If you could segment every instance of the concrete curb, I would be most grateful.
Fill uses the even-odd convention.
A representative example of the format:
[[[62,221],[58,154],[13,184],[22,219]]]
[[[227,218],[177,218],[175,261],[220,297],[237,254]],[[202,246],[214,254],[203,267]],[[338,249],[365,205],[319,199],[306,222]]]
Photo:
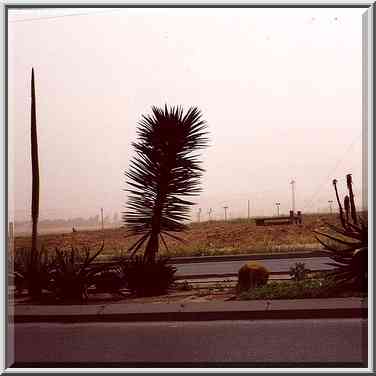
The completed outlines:
[[[285,253],[263,254],[244,254],[232,255],[210,256],[183,257],[173,257],[169,259],[169,264],[176,264],[208,262],[232,261],[251,260],[283,259],[296,258],[304,258],[323,257],[327,257],[328,253],[321,250],[315,251],[302,252],[290,253]]]
[[[209,274],[205,274],[183,275],[177,275],[175,278],[176,281],[179,281],[189,279],[198,279],[196,280],[203,279],[215,278],[222,279],[232,277],[237,277],[239,273],[235,272],[237,273],[225,273]],[[273,275],[290,275],[288,271],[280,271],[276,272],[271,272],[268,274]],[[329,269],[315,269],[311,271],[317,273],[327,272],[331,270]]]
[[[86,305],[72,306],[21,306],[15,307],[15,315],[9,317],[10,322],[19,323],[51,322],[55,323],[118,322],[131,322],[146,321],[150,322],[165,321],[202,321],[225,320],[269,320],[341,318],[367,318],[368,311],[366,302],[359,298],[339,298],[337,299],[311,299],[289,300],[253,301],[214,302],[196,303],[144,303],[122,304],[112,304],[105,306]]]

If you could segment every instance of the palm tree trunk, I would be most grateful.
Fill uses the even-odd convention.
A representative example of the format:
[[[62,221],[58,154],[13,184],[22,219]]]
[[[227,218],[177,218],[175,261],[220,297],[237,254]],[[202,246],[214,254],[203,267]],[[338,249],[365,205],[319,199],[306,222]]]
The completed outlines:
[[[159,230],[158,232],[154,230],[151,235],[148,241],[145,251],[143,261],[146,263],[154,263],[156,258],[156,255],[159,249],[159,238],[158,240],[159,234]]]
[[[166,187],[169,177],[168,169],[161,177],[159,189],[157,196],[155,205],[153,210],[152,225],[151,235],[147,244],[144,255],[144,262],[149,262],[154,263],[156,259],[156,255],[159,250],[159,236],[161,228],[162,210],[165,201],[166,195]]]

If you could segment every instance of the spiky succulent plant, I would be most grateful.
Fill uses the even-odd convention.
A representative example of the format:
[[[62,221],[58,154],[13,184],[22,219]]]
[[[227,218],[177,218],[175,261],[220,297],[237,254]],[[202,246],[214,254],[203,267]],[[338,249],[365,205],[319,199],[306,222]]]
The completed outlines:
[[[317,240],[323,245],[329,256],[334,262],[327,263],[335,268],[327,275],[332,278],[338,287],[353,288],[363,290],[367,290],[368,252],[368,226],[366,220],[357,214],[352,185],[352,177],[349,173],[346,177],[347,187],[349,194],[345,196],[343,208],[342,207],[337,188],[337,180],[333,179],[333,184],[339,209],[339,216],[341,227],[326,222],[327,231],[323,232],[319,231],[315,231]]]

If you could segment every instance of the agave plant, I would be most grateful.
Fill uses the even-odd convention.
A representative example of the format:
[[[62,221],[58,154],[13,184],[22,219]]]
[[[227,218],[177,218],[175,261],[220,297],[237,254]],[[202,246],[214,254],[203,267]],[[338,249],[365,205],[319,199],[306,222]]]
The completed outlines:
[[[201,190],[199,184],[203,170],[200,166],[199,156],[196,151],[205,147],[208,142],[206,128],[206,122],[201,119],[201,111],[196,107],[192,107],[184,114],[182,107],[169,107],[164,108],[152,107],[152,115],[144,115],[138,125],[138,141],[132,144],[136,154],[126,174],[128,187],[125,191],[129,193],[125,212],[122,217],[130,236],[138,235],[138,239],[129,250],[131,257],[144,246],[144,253],[143,262],[155,263],[161,240],[167,249],[165,235],[181,241],[181,238],[172,233],[183,231],[187,228],[183,221],[189,220],[189,210],[194,203],[187,200],[188,196],[197,195]]]
[[[54,268],[51,272],[51,282],[49,289],[54,293],[56,297],[66,301],[72,300],[83,301],[87,299],[88,295],[87,290],[94,281],[93,277],[111,266],[109,264],[103,265],[94,265],[93,262],[104,249],[104,243],[102,243],[100,249],[92,255],[89,249],[85,247],[83,254],[79,252],[76,248],[72,247],[70,251],[55,249],[56,253],[56,257],[54,263]]]
[[[14,255],[10,257],[10,262],[13,263],[13,267],[9,270],[14,270],[13,274],[16,290],[20,294],[25,287],[28,291],[28,295],[33,299],[39,299],[42,294],[42,290],[47,288],[50,280],[50,271],[54,265],[53,257],[49,253],[42,244],[40,249],[36,249],[33,253],[30,248],[25,248],[15,251]]]
[[[339,209],[339,216],[341,227],[326,222],[327,228],[331,231],[325,232],[315,231],[317,240],[323,245],[329,256],[335,263],[327,263],[336,268],[328,274],[335,282],[337,286],[348,287],[365,290],[367,286],[368,254],[368,229],[367,222],[357,214],[352,185],[352,177],[350,173],[346,177],[347,187],[349,194],[345,196],[343,208],[342,207],[337,188],[337,180],[333,180],[333,184]]]

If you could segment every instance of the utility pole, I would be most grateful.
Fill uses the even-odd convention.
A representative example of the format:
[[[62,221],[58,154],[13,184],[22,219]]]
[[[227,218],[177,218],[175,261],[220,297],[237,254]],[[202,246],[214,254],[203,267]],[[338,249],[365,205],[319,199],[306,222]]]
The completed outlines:
[[[332,214],[332,206],[333,200],[328,200],[328,202],[330,206],[330,214]]]
[[[279,216],[279,208],[280,204],[281,203],[277,202],[275,204],[277,207],[277,216]]]
[[[223,209],[224,207],[225,215],[225,221],[227,221],[227,212],[228,206],[224,206]]]
[[[101,217],[102,231],[104,231],[104,227],[103,214],[103,208],[101,208]]]
[[[248,200],[248,210],[247,217],[249,221],[250,218],[250,200]]]
[[[212,208],[209,208],[208,213],[209,221],[211,221]]]
[[[198,211],[198,222],[200,223],[201,212],[201,208],[199,208]]]
[[[9,224],[8,243],[9,250],[11,255],[13,255],[14,247],[14,226],[13,222],[10,222]]]
[[[295,214],[295,181],[292,179],[290,183],[291,184],[292,192],[292,210]]]

